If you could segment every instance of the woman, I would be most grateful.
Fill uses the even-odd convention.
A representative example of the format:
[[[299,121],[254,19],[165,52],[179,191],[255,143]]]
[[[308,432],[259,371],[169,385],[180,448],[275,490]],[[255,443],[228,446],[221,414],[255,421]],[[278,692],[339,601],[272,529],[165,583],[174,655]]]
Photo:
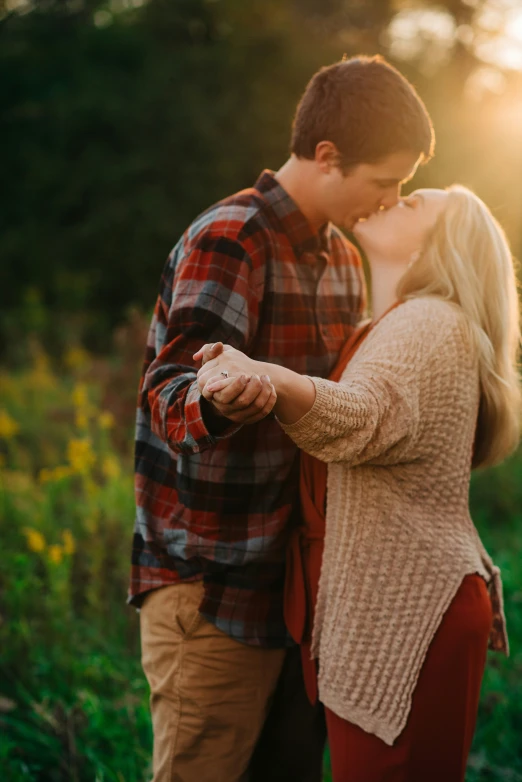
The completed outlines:
[[[206,397],[228,402],[227,393],[237,375],[269,374],[277,399],[274,410],[283,428],[304,452],[328,465],[326,530],[311,649],[319,664],[319,697],[325,703],[334,780],[360,782],[457,782],[463,779],[472,739],[487,647],[508,653],[500,577],[481,541],[467,510],[470,469],[500,462],[519,441],[521,397],[516,365],[519,340],[519,312],[513,263],[503,232],[483,203],[472,192],[456,185],[448,190],[419,190],[387,211],[357,225],[355,233],[369,260],[372,276],[372,322],[360,328],[343,353],[336,381],[300,376],[282,367],[257,362],[229,347],[201,368],[198,381]],[[304,457],[304,499],[313,505],[321,495],[321,476]],[[314,596],[316,589],[314,568],[307,568],[308,590]]]

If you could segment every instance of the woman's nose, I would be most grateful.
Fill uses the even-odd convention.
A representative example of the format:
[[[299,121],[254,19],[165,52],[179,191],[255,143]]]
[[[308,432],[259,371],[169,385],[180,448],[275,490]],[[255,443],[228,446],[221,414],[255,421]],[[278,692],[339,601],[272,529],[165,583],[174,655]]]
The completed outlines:
[[[387,195],[381,199],[380,204],[380,208],[389,209],[394,206],[398,203],[400,199],[400,195],[398,191]]]

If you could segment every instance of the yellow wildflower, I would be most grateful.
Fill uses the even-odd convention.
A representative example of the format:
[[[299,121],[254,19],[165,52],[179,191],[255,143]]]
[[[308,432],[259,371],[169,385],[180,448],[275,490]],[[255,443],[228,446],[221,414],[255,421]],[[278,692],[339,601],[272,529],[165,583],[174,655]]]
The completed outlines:
[[[91,534],[95,534],[98,530],[100,517],[100,513],[99,509],[94,509],[92,513],[84,520],[84,524],[85,530]]]
[[[53,469],[49,468],[42,468],[39,473],[38,478],[40,484],[44,484],[61,480],[72,475],[73,471],[69,465],[60,465]]]
[[[57,387],[57,381],[50,372],[41,372],[33,369],[28,378],[29,386],[38,391],[51,390]]]
[[[52,478],[57,481],[59,481],[67,477],[70,477],[73,473],[71,467],[67,465],[58,465],[52,472]]]
[[[42,484],[48,483],[53,480],[54,475],[53,474],[53,470],[46,468],[42,468],[39,472],[38,477],[38,481]]]
[[[87,437],[83,439],[71,439],[68,444],[67,453],[70,466],[74,472],[87,475],[96,461],[96,457],[92,449],[91,442]]]
[[[101,429],[110,429],[114,427],[115,421],[113,414],[109,411],[102,411],[98,418],[98,423]]]
[[[76,549],[76,545],[74,537],[70,530],[67,529],[62,532],[63,550],[66,555],[73,555]]]
[[[32,528],[25,527],[23,530],[27,543],[29,549],[34,552],[39,553],[45,550],[46,544],[45,539],[41,532]]]
[[[74,405],[78,408],[85,408],[88,404],[88,396],[87,387],[84,383],[79,383],[75,385],[73,390],[72,397]]]
[[[73,370],[80,370],[86,367],[90,361],[90,357],[88,352],[80,346],[70,346],[66,351],[64,355],[64,362],[69,369]]]
[[[75,422],[78,429],[84,430],[88,429],[88,418],[86,414],[80,410],[77,410],[75,417]]]
[[[84,481],[84,487],[85,493],[88,499],[93,499],[98,493],[99,487],[92,479],[88,478]]]
[[[6,372],[0,372],[0,393],[3,397],[8,396],[12,398],[18,397],[20,389],[19,386],[19,381],[12,376]]]
[[[121,472],[119,462],[116,456],[112,455],[107,455],[103,461],[102,466],[102,472],[106,479],[118,478]]]
[[[18,433],[19,429],[19,424],[11,417],[7,411],[2,409],[0,412],[0,438],[6,439],[10,439]]]
[[[9,470],[5,472],[5,484],[12,493],[22,495],[29,496],[34,487],[32,477],[29,473],[22,470]]]
[[[57,383],[56,379],[53,375],[51,370],[49,358],[43,349],[39,344],[33,347],[33,365],[29,377],[29,382],[32,387],[41,390],[56,388]]]
[[[33,368],[35,372],[39,373],[46,374],[50,372],[50,363],[49,358],[42,347],[38,346],[35,352],[33,363]]]
[[[49,561],[54,564],[58,564],[62,561],[63,557],[64,550],[59,544],[54,544],[48,547],[48,555]]]

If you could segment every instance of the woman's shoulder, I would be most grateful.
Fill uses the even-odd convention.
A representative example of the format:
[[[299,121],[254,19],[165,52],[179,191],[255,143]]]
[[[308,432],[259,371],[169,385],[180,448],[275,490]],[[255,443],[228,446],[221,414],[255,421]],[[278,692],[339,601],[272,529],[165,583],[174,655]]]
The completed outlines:
[[[391,328],[399,328],[419,337],[429,334],[433,336],[454,333],[465,335],[467,331],[467,319],[461,307],[455,303],[433,296],[423,296],[405,300],[386,315],[377,325],[381,327],[381,331],[387,331]]]
[[[471,334],[465,314],[459,305],[433,296],[423,296],[405,300],[386,315],[376,324],[373,330],[373,340],[367,339],[367,349],[389,350],[400,353],[409,348],[414,352],[427,356],[442,351],[448,354],[446,359],[450,360],[450,354],[473,354]]]
[[[465,316],[461,307],[457,304],[439,297],[426,295],[407,299],[393,309],[389,314],[401,319],[405,318],[419,322],[456,324],[465,320]]]

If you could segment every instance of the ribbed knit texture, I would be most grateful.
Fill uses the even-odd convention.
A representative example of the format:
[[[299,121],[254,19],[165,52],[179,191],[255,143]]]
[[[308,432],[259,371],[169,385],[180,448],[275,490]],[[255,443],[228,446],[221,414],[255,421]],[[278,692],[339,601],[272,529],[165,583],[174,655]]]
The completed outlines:
[[[339,715],[392,744],[406,724],[416,682],[429,645],[465,574],[482,574],[489,586],[495,616],[489,647],[508,653],[500,575],[480,540],[469,514],[468,498],[472,453],[480,394],[478,368],[464,314],[457,306],[431,296],[406,301],[379,321],[349,363],[339,383],[313,377],[317,397],[311,410],[295,424],[282,426],[300,448],[329,464],[325,545],[313,635],[312,654],[320,660],[319,691],[321,701]]]

